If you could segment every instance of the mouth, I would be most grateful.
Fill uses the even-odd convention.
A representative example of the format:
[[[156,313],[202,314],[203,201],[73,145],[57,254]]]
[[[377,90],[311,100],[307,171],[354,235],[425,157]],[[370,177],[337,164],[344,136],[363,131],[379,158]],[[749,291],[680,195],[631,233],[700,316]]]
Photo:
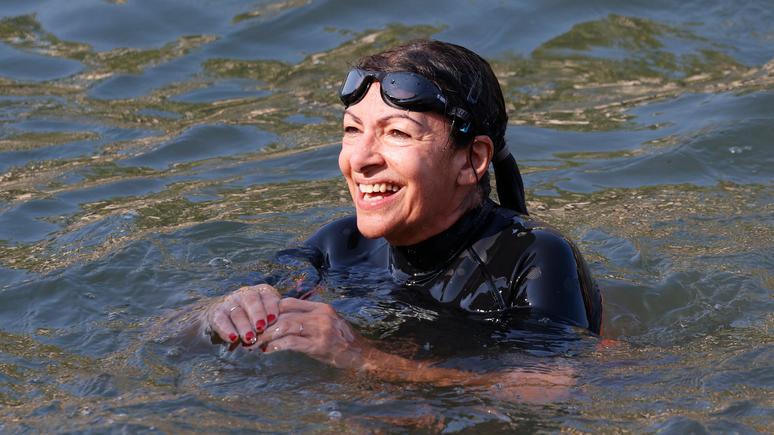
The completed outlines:
[[[381,200],[393,195],[401,189],[400,186],[388,183],[378,183],[374,184],[358,184],[358,188],[363,194],[363,199],[368,202],[373,202]]]

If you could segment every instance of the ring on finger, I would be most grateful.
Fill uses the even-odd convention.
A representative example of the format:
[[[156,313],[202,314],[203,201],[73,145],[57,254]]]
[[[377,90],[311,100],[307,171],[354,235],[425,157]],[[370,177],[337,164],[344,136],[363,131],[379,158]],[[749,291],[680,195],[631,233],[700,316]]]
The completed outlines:
[[[238,308],[240,308],[240,307],[238,304],[237,306],[231,307],[228,311],[228,315],[231,316],[233,311]]]

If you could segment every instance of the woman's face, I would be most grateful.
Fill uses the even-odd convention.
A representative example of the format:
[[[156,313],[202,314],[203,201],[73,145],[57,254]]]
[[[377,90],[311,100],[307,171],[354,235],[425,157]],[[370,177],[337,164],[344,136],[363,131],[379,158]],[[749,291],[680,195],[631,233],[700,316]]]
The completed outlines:
[[[448,228],[466,212],[465,203],[475,186],[462,182],[461,172],[467,161],[467,153],[456,150],[449,138],[449,122],[441,115],[433,111],[415,112],[393,108],[382,101],[378,82],[373,82],[363,99],[345,110],[343,122],[344,133],[339,161],[340,168],[346,179],[357,210],[357,222],[359,231],[368,238],[383,237],[393,245],[408,245],[420,242]]]

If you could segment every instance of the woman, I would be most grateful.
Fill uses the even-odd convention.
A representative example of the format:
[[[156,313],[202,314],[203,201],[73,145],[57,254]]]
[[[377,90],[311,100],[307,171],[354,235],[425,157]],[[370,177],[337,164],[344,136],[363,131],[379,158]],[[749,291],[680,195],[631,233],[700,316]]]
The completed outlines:
[[[499,84],[487,61],[467,49],[451,44],[426,40],[416,40],[365,58],[346,76],[339,93],[344,106],[343,138],[339,164],[355,204],[357,216],[341,218],[323,226],[305,242],[314,254],[312,260],[323,275],[361,266],[388,272],[404,293],[429,306],[458,313],[464,319],[468,313],[499,318],[545,318],[599,332],[601,323],[601,296],[576,246],[555,229],[527,216],[521,177],[504,139],[508,120]],[[327,304],[308,300],[300,292],[284,298],[268,285],[243,288],[227,296],[207,314],[210,326],[224,342],[260,348],[267,353],[292,349],[334,366],[392,374],[404,379],[451,379],[448,370],[422,368],[418,363],[376,349]],[[488,166],[493,162],[501,205],[490,201]]]

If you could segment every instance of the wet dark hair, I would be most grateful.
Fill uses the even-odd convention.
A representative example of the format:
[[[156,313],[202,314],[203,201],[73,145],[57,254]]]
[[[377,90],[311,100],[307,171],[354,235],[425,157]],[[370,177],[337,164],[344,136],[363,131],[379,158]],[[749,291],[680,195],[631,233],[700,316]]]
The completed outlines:
[[[362,57],[355,67],[359,69],[386,72],[409,72],[421,75],[435,84],[447,99],[448,106],[462,108],[473,116],[472,126],[465,133],[452,125],[452,140],[460,148],[466,148],[476,135],[486,135],[492,139],[494,146],[493,164],[498,186],[497,190],[502,205],[523,214],[527,213],[521,176],[505,140],[508,118],[500,85],[488,62],[470,50],[454,44],[439,41],[420,39],[410,41],[373,55]],[[478,182],[484,198],[488,197],[491,191],[489,174],[487,170]]]

